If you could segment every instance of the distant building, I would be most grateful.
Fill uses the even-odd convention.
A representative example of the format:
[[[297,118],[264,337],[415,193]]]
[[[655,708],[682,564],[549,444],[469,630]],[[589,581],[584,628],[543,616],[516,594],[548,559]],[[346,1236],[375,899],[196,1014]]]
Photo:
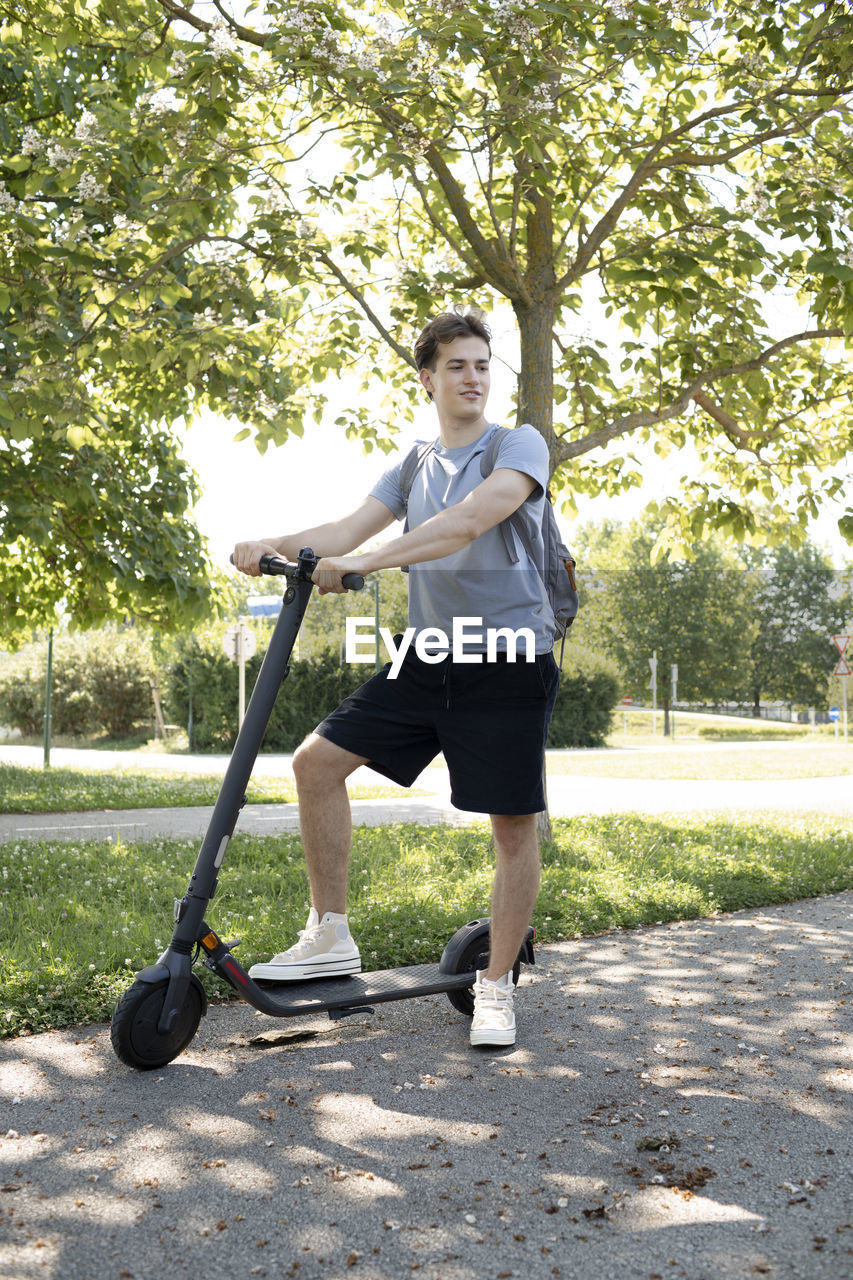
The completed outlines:
[[[276,617],[280,613],[282,605],[282,597],[278,595],[268,595],[251,597],[247,601],[249,613],[252,617]]]

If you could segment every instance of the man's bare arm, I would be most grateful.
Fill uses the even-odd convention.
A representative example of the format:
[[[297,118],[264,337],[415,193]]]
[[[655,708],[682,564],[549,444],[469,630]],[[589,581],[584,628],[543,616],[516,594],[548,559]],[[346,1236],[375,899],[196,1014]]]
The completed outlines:
[[[341,557],[330,555],[322,557],[313,578],[323,592],[341,592],[340,578],[346,572],[357,572],[365,575],[376,570],[424,562],[445,557],[458,551],[516,511],[537,487],[537,482],[525,473],[508,468],[498,468],[460,502],[443,510],[416,528],[370,551],[354,556]]]
[[[367,540],[381,532],[396,518],[386,505],[370,495],[356,510],[341,519],[295,533],[273,538],[237,543],[232,558],[235,568],[250,576],[258,576],[260,558],[266,554],[273,554],[294,561],[305,546],[309,547],[319,556],[344,556]]]

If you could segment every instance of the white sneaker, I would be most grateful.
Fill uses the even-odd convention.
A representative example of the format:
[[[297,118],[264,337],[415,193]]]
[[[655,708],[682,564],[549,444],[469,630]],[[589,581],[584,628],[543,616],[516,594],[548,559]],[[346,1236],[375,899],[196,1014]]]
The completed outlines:
[[[342,976],[359,973],[361,969],[360,953],[350,933],[346,915],[328,912],[320,919],[316,910],[311,908],[305,929],[299,932],[299,941],[287,950],[274,956],[269,962],[254,964],[249,971],[249,976],[255,980],[278,981],[296,981],[310,978]]]
[[[511,972],[503,976],[496,982],[484,978],[481,971],[477,971],[474,989],[474,1011],[469,1042],[473,1046],[512,1046],[516,1039],[516,1022],[513,1010],[513,997],[514,985]]]

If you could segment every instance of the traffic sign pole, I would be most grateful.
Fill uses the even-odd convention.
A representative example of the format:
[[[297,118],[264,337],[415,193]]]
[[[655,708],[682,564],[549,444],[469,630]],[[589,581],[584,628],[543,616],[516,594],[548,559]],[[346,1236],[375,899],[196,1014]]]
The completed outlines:
[[[844,717],[844,746],[847,746],[847,676],[841,676],[841,713]]]
[[[652,735],[656,736],[656,721],[657,705],[656,701],[657,685],[657,652],[655,649],[652,656],[648,661],[651,672],[651,677],[649,683],[649,687],[652,692]]]
[[[222,642],[224,651],[229,658],[238,662],[239,666],[238,715],[238,730],[242,725],[245,715],[245,663],[256,652],[256,637],[254,632],[246,625],[246,621],[242,619],[227,629]]]

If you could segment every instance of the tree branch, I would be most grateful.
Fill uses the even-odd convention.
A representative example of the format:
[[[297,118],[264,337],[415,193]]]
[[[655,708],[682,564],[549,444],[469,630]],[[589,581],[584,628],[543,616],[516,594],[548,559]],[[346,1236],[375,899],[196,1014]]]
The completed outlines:
[[[844,337],[844,330],[839,328],[814,330],[792,335],[773,344],[755,357],[742,363],[707,370],[697,376],[673,398],[669,404],[658,409],[643,409],[627,415],[574,441],[566,441],[564,436],[557,437],[556,464],[560,465],[573,458],[581,455],[641,428],[668,421],[679,416],[689,408],[691,401],[698,403],[704,387],[720,378],[734,377],[763,368],[773,357],[789,347],[803,342]],[[744,431],[726,414],[727,421],[733,424],[740,434]]]
[[[722,427],[733,443],[739,447],[756,451],[756,447],[752,441],[752,437],[759,433],[741,428],[737,421],[703,391],[698,391],[693,394],[693,401]]]
[[[161,7],[171,17],[180,19],[200,32],[209,33],[215,24],[199,18],[188,8],[180,4],[175,0],[158,0]],[[274,32],[264,35],[239,23],[230,15],[214,0],[215,7],[226,21],[232,32],[242,40],[263,48],[274,36]]]
[[[413,368],[416,368],[413,355],[395,339],[373,310],[359,289],[352,283],[329,255],[324,250],[317,254],[317,258],[333,275],[347,292],[356,302],[371,323],[381,336],[397,355]]]
[[[522,278],[512,265],[504,262],[493,245],[482,232],[472,213],[463,191],[438,147],[430,139],[423,157],[435,175],[443,191],[452,215],[476,256],[483,271],[492,285],[511,300],[528,301]],[[379,121],[398,135],[409,123],[405,117],[385,103],[380,103],[374,108]]]

